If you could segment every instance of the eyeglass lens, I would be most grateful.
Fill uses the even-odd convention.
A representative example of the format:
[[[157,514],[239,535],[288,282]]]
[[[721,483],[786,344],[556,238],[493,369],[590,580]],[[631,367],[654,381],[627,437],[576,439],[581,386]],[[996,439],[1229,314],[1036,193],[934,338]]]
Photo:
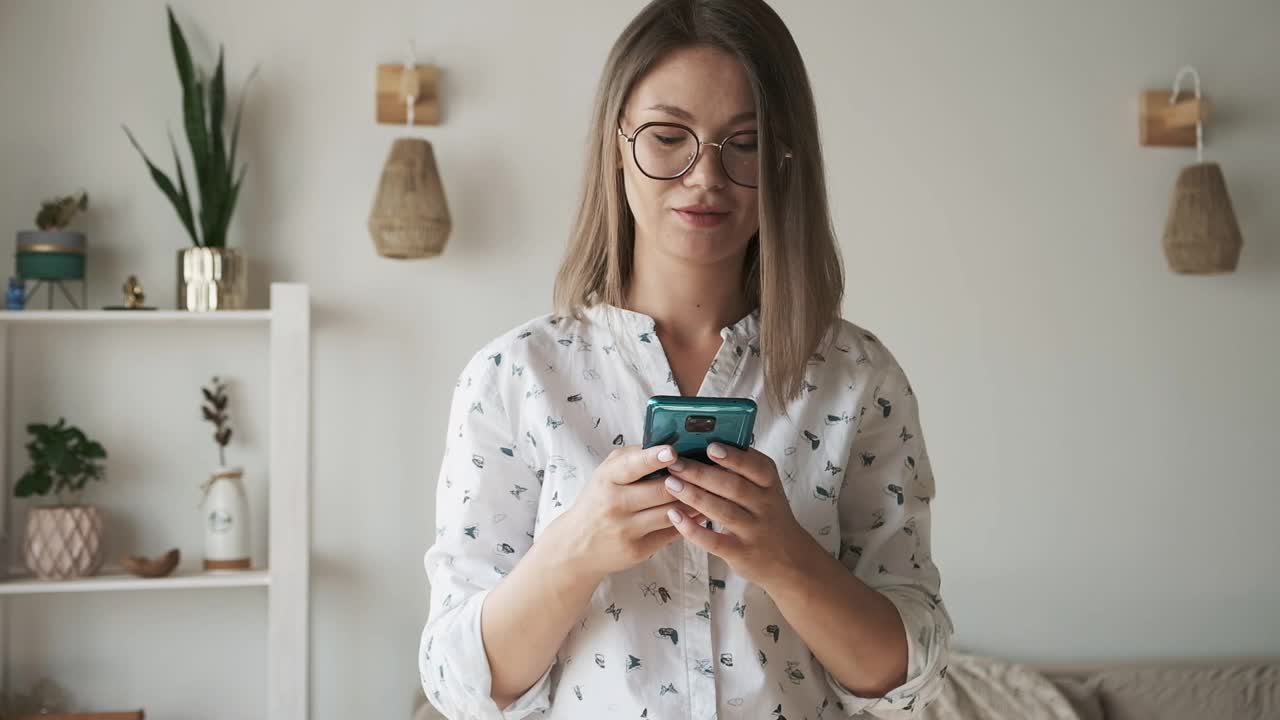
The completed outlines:
[[[659,179],[672,179],[682,175],[691,168],[698,153],[698,140],[690,130],[681,127],[668,125],[650,125],[643,128],[634,136],[634,155],[639,169],[647,175]],[[757,133],[753,132],[736,133],[725,140],[719,151],[722,166],[729,179],[738,184],[750,187],[758,186],[759,166]]]

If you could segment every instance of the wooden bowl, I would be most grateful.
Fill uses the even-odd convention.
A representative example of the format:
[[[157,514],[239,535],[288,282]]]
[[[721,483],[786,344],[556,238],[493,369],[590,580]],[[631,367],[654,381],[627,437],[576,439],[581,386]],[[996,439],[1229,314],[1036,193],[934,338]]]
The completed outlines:
[[[135,575],[146,578],[158,578],[168,576],[178,565],[180,558],[180,552],[177,548],[173,548],[163,555],[155,558],[150,558],[139,556],[127,556],[121,559],[121,565],[129,572]]]

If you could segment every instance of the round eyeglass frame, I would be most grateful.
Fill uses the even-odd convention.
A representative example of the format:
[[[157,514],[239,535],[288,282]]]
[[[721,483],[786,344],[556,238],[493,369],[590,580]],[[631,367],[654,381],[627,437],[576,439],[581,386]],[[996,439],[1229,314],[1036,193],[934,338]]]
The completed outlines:
[[[735,184],[744,187],[756,189],[759,185],[749,185],[735,180],[724,162],[723,145],[739,135],[758,134],[756,130],[744,130],[731,133],[719,142],[703,141],[692,128],[682,124],[669,122],[656,121],[642,124],[629,136],[622,130],[620,123],[617,128],[617,134],[628,141],[631,146],[633,159],[641,173],[652,179],[659,180],[671,180],[679,178],[688,173],[697,163],[700,158],[703,146],[708,145],[714,146],[718,149],[719,163],[726,177]],[[687,166],[677,174],[670,176],[658,176],[649,174],[641,165],[637,153],[635,140],[642,131],[653,126],[671,127],[686,131],[692,136],[697,144],[697,149]],[[782,161],[792,157],[791,152],[784,152]]]

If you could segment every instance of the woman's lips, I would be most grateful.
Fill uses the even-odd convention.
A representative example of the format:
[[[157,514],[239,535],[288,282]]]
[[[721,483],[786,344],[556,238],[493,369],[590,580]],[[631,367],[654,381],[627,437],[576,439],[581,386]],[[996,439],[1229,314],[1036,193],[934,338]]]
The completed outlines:
[[[717,226],[721,223],[728,217],[728,213],[724,212],[697,212],[681,210],[674,210],[681,219],[688,224],[694,227],[704,228]]]

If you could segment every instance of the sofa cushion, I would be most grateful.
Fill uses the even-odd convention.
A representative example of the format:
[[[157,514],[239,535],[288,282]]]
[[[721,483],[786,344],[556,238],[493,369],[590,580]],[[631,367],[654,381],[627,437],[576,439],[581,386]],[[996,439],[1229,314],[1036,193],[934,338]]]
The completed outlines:
[[[1081,720],[1107,720],[1103,707],[1101,699],[1096,690],[1095,683],[1079,678],[1047,675],[1048,678],[1073,708]]]
[[[1249,719],[1280,718],[1280,664],[1261,664],[1242,664],[1181,666],[1149,666],[1119,667],[1101,670],[1088,680],[1095,686],[1109,720],[1205,720],[1211,718]]]

